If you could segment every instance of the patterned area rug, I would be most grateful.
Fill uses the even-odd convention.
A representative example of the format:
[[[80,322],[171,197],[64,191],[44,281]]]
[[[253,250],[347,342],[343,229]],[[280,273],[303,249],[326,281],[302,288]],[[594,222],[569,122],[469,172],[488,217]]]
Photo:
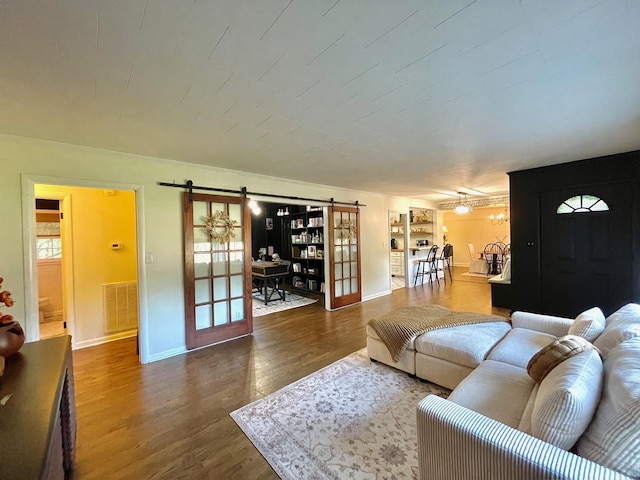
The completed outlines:
[[[366,349],[362,349],[284,388],[231,413],[232,417],[281,478],[287,480],[312,479],[417,479],[418,467],[416,421],[416,408],[419,401],[430,393],[447,398],[449,390],[421,381],[380,363],[372,363],[367,356]]]
[[[264,294],[254,294],[252,303],[253,317],[256,317],[290,309],[308,305],[317,302],[318,298],[310,298],[301,296],[287,292],[285,296],[286,300],[280,300],[276,293],[266,306],[264,303]]]

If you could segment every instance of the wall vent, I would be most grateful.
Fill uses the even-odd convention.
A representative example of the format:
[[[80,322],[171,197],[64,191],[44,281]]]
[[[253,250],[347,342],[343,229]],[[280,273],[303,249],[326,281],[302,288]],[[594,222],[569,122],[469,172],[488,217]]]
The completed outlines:
[[[127,330],[137,329],[138,325],[138,299],[137,282],[117,282],[117,283],[102,284],[103,289],[104,323],[105,333],[112,333]]]

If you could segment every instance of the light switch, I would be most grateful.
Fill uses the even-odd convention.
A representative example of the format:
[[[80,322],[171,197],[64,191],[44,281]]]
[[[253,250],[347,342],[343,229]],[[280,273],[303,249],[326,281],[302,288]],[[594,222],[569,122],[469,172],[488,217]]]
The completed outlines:
[[[148,263],[153,263],[154,261],[153,254],[148,252],[148,253],[145,254],[145,262]]]

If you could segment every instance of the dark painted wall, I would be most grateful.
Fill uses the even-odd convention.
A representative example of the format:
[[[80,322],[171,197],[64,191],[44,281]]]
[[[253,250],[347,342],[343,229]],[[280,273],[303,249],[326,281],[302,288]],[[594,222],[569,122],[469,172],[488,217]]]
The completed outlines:
[[[640,150],[627,153],[607,156],[533,169],[510,172],[510,217],[512,260],[512,279],[511,292],[513,309],[541,312],[541,273],[545,267],[541,262],[540,252],[541,232],[541,197],[546,192],[565,189],[569,192],[577,187],[583,188],[587,194],[589,186],[624,181],[631,185],[628,201],[632,204],[630,221],[632,225],[632,231],[629,260],[632,264],[632,297],[626,300],[640,302]]]

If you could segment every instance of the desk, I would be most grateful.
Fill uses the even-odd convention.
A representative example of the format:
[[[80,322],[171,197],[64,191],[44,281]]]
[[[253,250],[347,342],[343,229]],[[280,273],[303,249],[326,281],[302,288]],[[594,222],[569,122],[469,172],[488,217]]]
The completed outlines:
[[[261,293],[264,289],[264,301],[265,305],[270,301],[271,301],[274,294],[277,294],[277,299],[285,300],[285,292],[280,288],[279,281],[280,278],[288,273],[289,264],[276,263],[268,261],[256,261],[252,263],[252,274],[254,285],[257,280],[261,282],[260,286],[255,285]],[[271,292],[269,294],[267,286],[272,288]]]

